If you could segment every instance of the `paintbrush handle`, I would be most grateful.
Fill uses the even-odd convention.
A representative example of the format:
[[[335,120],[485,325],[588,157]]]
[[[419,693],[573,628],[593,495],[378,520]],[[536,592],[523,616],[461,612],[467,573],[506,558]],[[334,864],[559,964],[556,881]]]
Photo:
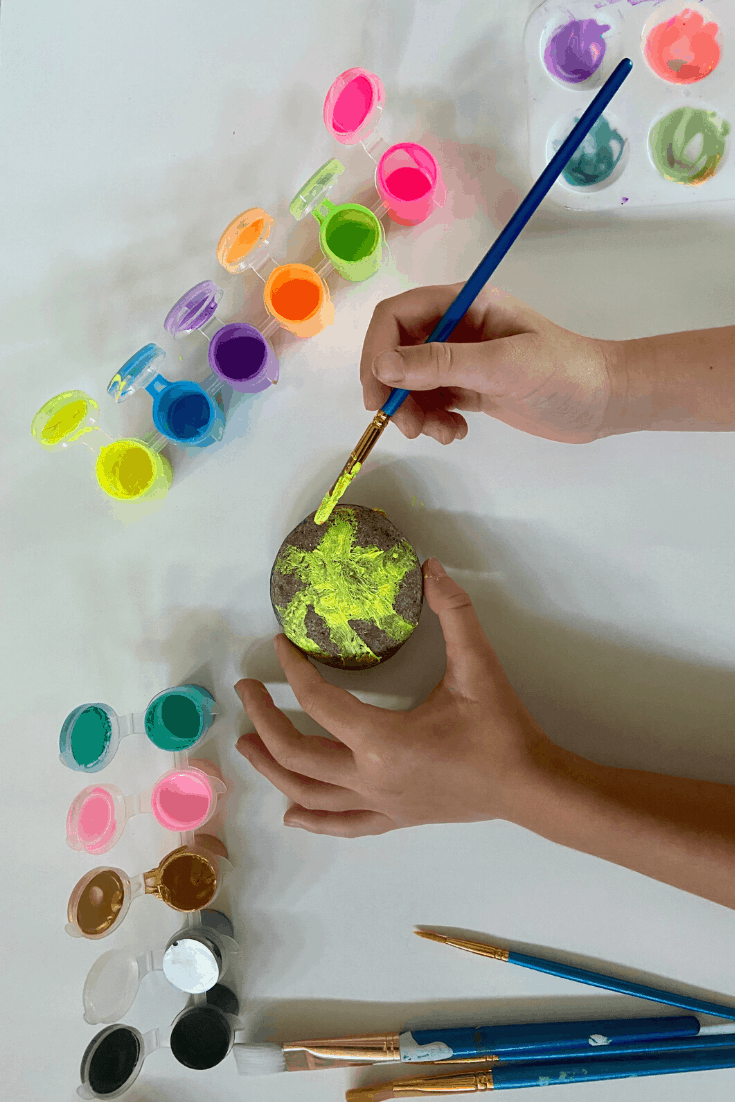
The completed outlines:
[[[626,57],[618,65],[584,112],[518,207],[437,325],[424,343],[447,341],[499,264],[512,246],[579,146],[597,121],[632,69],[632,61]],[[394,414],[409,394],[409,390],[394,388],[381,409],[389,417]]]
[[[655,1056],[633,1057],[613,1059],[552,1063],[537,1066],[500,1067],[492,1071],[493,1089],[498,1090],[604,1080],[720,1069],[735,1067],[735,1047],[721,1051],[713,1051],[661,1054]]]
[[[735,1008],[680,994],[676,994],[660,989],[595,972],[509,950],[506,960],[511,963],[537,971],[619,993],[650,1000],[695,1012],[735,1020]]]

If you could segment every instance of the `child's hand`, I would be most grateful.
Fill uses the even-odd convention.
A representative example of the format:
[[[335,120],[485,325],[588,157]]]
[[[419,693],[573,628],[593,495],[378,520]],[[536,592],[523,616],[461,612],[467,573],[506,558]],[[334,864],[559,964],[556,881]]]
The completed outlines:
[[[453,410],[480,411],[534,435],[568,443],[589,442],[617,431],[605,424],[612,384],[611,373],[617,360],[617,343],[579,336],[556,325],[516,298],[492,286],[483,289],[447,343],[422,344],[458,293],[463,284],[417,288],[377,304],[364,341],[360,371],[366,410],[380,409],[394,386],[413,391],[392,419],[408,439],[424,434],[446,444],[467,435],[467,421]]]
[[[276,652],[281,666],[302,709],[338,740],[302,735],[274,704],[264,685],[254,680],[241,680],[235,687],[257,733],[242,735],[236,746],[252,765],[295,803],[285,814],[284,823],[317,833],[354,837],[427,823],[476,821],[512,817],[526,782],[537,770],[535,754],[549,743],[509,684],[473,610],[469,597],[433,558],[424,565],[426,600],[440,620],[447,651],[446,675],[424,703],[410,712],[390,711],[362,703],[346,691],[326,682],[312,663],[280,634],[276,639]]]

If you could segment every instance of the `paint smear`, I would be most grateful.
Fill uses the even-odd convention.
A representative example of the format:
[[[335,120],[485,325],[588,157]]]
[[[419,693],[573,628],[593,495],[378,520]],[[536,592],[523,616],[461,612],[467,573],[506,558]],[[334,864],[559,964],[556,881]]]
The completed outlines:
[[[572,20],[560,28],[551,36],[544,52],[544,62],[549,72],[557,78],[567,83],[580,83],[590,78],[600,66],[604,57],[606,46],[603,36],[606,31],[610,30],[610,25],[597,23],[593,18],[584,20]]]
[[[625,145],[625,138],[602,116],[596,123],[575,152],[563,171],[562,176],[569,185],[576,187],[590,186],[601,183],[611,175],[621,159]],[[555,151],[563,144],[561,140],[553,142]],[[574,118],[574,125],[578,122],[580,118]]]
[[[431,182],[420,169],[406,166],[395,169],[385,178],[385,188],[396,198],[403,201],[412,201],[426,195],[431,189]]]
[[[279,287],[271,292],[271,303],[275,313],[290,321],[301,321],[311,316],[318,308],[321,295],[319,286],[310,280],[299,278],[287,280]]]
[[[166,829],[183,831],[196,829],[206,819],[211,807],[212,793],[206,780],[189,769],[169,776],[154,789],[152,800],[153,809],[157,819]]]
[[[115,831],[114,804],[112,798],[105,788],[97,787],[89,792],[80,810],[77,823],[77,828],[80,839],[87,848],[92,847],[96,849],[105,844]]]
[[[76,907],[76,913],[69,915],[70,921],[75,921],[84,935],[91,936],[102,934],[113,925],[122,907],[124,899],[124,886],[118,874],[113,869],[102,869],[83,889]]]
[[[88,1085],[98,1097],[106,1097],[124,1086],[135,1070],[140,1056],[140,1043],[135,1033],[129,1027],[119,1026],[104,1037],[93,1053],[87,1072]]]
[[[87,403],[82,400],[76,400],[65,405],[48,419],[41,432],[41,439],[44,444],[55,445],[73,432],[82,421],[87,411]]]
[[[701,80],[714,70],[720,59],[720,49],[716,39],[719,28],[715,22],[706,22],[700,13],[687,8],[678,15],[654,27],[646,40],[644,51],[647,62],[657,75],[668,82],[679,84],[689,84]]]
[[[315,515],[314,520],[316,524],[320,525],[326,521],[354,478],[359,472],[361,468],[361,463],[356,463],[351,470],[342,472],[337,481],[333,490],[327,493],[323,499]]]
[[[85,709],[76,719],[71,734],[71,749],[72,755],[77,764],[87,769],[101,760],[107,752],[111,738],[111,724],[108,716],[103,709],[94,706]]]
[[[713,111],[683,106],[671,112],[657,123],[649,133],[649,146],[652,158],[657,169],[664,178],[683,184],[700,184],[715,175],[726,148],[726,139],[730,132],[730,124]]]
[[[338,97],[333,110],[332,121],[335,130],[344,134],[350,134],[358,129],[367,116],[373,103],[374,95],[372,85],[366,77],[361,75],[353,79],[347,84]]]
[[[405,539],[386,550],[375,547],[363,547],[356,543],[357,518],[349,507],[343,507],[332,515],[318,546],[311,552],[291,545],[276,560],[274,569],[286,576],[294,574],[305,586],[295,593],[288,605],[277,609],[285,634],[294,644],[307,653],[323,655],[323,650],[309,637],[306,620],[310,609],[326,624],[331,640],[340,656],[370,665],[378,658],[352,627],[350,621],[364,621],[377,627],[396,643],[404,642],[415,628],[394,610],[394,602],[406,574],[416,566],[416,557],[410,544]]]

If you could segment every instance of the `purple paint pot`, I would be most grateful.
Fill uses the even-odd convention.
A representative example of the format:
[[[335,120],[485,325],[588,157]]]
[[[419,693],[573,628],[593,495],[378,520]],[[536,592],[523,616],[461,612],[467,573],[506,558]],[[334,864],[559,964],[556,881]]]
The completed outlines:
[[[276,357],[267,341],[256,328],[246,323],[229,323],[220,328],[211,339],[208,351],[209,364],[213,372],[224,380],[236,391],[257,393],[266,389],[278,378],[278,367]]]

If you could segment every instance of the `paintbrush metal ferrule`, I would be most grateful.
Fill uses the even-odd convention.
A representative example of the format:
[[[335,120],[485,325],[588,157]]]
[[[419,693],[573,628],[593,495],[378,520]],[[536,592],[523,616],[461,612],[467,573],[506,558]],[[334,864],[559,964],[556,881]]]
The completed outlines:
[[[398,1063],[401,1059],[398,1033],[361,1035],[339,1038],[328,1038],[287,1043],[283,1045],[284,1056],[288,1070],[304,1070],[339,1065],[344,1066],[389,1062]]]
[[[415,930],[414,933],[418,936],[426,939],[453,946],[478,955],[504,962],[509,962],[509,950],[504,948],[464,939],[458,939],[439,934],[432,931]]]
[[[474,1093],[494,1090],[492,1071],[472,1074],[413,1078],[407,1078],[350,1090],[346,1092],[346,1102],[377,1102],[396,1097]]]

